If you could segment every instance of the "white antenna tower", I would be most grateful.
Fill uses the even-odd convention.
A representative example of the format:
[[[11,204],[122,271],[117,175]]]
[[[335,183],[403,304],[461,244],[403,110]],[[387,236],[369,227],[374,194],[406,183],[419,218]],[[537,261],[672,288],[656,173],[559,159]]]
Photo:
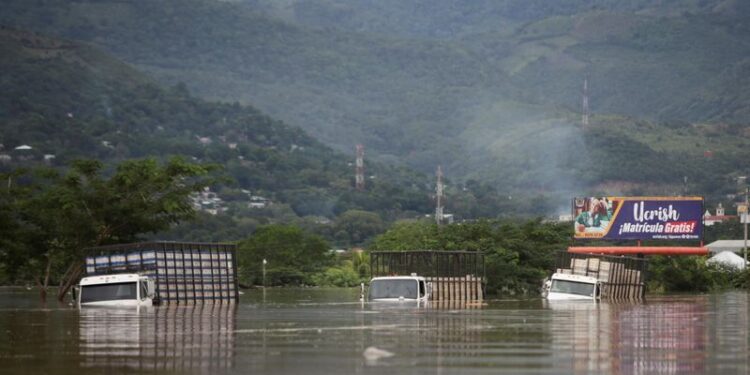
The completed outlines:
[[[437,168],[436,177],[437,175],[436,196],[436,206],[435,217],[437,225],[442,224],[443,218],[443,206],[444,188],[442,178],[443,178],[443,174],[440,164]]]
[[[356,152],[355,175],[355,188],[359,191],[363,191],[365,187],[364,172],[364,161],[363,163],[364,155],[364,146],[361,144],[356,144]]]
[[[588,81],[587,76],[584,80],[583,90],[582,107],[582,126],[584,129],[589,127],[589,109],[588,86]]]

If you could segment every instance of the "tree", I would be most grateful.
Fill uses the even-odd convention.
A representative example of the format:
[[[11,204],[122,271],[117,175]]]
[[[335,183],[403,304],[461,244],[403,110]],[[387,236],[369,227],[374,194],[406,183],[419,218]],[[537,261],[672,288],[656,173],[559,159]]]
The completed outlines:
[[[385,227],[380,217],[375,213],[358,210],[350,210],[343,213],[336,219],[334,232],[337,233],[336,239],[347,245],[360,245],[366,240],[377,234],[382,233]],[[342,236],[337,234],[342,232]]]
[[[386,232],[376,237],[369,249],[385,251],[392,250],[396,251],[403,250],[424,250],[437,249],[438,245],[437,236],[437,226],[430,222],[422,221],[398,221],[391,226]]]
[[[263,260],[267,260],[267,283],[271,285],[294,284],[298,285],[308,283],[309,276],[321,270],[332,261],[328,255],[329,247],[328,243],[320,236],[308,233],[295,226],[279,225],[269,225],[260,228],[250,237],[240,243],[238,249],[239,273],[243,283],[254,284],[263,284]]]
[[[49,169],[34,169],[27,184],[8,189],[9,195],[3,198],[2,202],[10,202],[15,236],[23,250],[2,250],[4,264],[16,264],[26,271],[26,276],[31,276],[40,289],[41,298],[45,300],[50,278],[63,276],[57,298],[62,299],[82,271],[82,252],[86,247],[134,241],[139,235],[168,229],[171,225],[193,217],[194,212],[188,195],[215,181],[210,175],[216,166],[190,164],[176,157],[162,164],[153,159],[131,160],[119,164],[109,178],[105,177],[102,163],[91,160],[76,161],[64,175]],[[64,266],[68,269],[61,275]]]

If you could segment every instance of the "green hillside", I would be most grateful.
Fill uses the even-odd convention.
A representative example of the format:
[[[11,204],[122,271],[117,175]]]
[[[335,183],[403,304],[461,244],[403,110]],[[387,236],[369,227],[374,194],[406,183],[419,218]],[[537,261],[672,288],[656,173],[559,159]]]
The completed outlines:
[[[44,155],[54,155],[51,164],[62,166],[77,158],[95,158],[111,162],[137,157],[181,155],[196,161],[221,164],[234,182],[219,188],[229,201],[242,201],[241,189],[246,189],[289,208],[291,215],[301,217],[310,215],[334,217],[348,210],[357,209],[377,212],[386,220],[417,215],[430,211],[428,178],[402,168],[386,167],[373,163],[366,163],[367,173],[373,176],[365,193],[354,192],[352,188],[353,175],[352,156],[337,153],[308,136],[301,129],[283,124],[248,106],[212,103],[192,97],[182,85],[165,90],[131,67],[89,46],[6,28],[0,31],[0,68],[3,72],[2,86],[4,94],[0,100],[0,144],[4,145],[1,152],[14,158],[0,167],[4,170],[40,164]],[[20,145],[32,146],[31,150],[13,150]],[[273,216],[273,212],[260,212],[260,216]]]
[[[732,3],[732,1],[672,0],[653,1],[649,0],[559,0],[555,1],[539,0],[414,0],[410,1],[390,0],[371,1],[365,0],[233,0],[249,5],[265,14],[290,22],[316,28],[333,28],[346,31],[416,38],[439,38],[446,39],[486,32],[509,31],[525,23],[556,16],[568,16],[597,9],[663,16],[681,15],[685,13],[704,13],[716,8],[717,4]]]
[[[36,2],[14,1],[7,3],[0,20],[4,24],[93,43],[168,84],[183,82],[192,90],[206,98],[250,103],[274,117],[303,128],[320,140],[340,150],[351,150],[356,143],[363,143],[387,160],[403,160],[432,171],[439,160],[425,161],[424,153],[437,144],[451,150],[460,148],[450,140],[458,131],[448,120],[461,104],[455,101],[457,96],[470,97],[477,87],[505,87],[504,77],[493,69],[486,69],[463,49],[440,43],[346,34],[333,31],[304,29],[262,16],[247,8],[229,3],[203,0],[190,0],[181,2],[160,1],[140,3],[125,3],[117,1]],[[414,136],[426,132],[426,125],[435,133],[429,137]]]
[[[732,87],[746,86],[748,46],[748,27],[744,20],[750,13],[750,6],[742,2],[721,0],[695,1],[602,1],[580,0],[547,1],[539,0],[464,1],[450,0],[401,2],[396,1],[291,0],[287,1],[246,0],[240,1],[270,16],[317,30],[334,29],[344,32],[400,38],[439,41],[470,50],[473,57],[483,59],[484,66],[499,67],[525,95],[510,97],[517,100],[557,104],[575,110],[580,106],[579,92],[584,75],[591,79],[592,108],[601,113],[614,113],[665,120],[745,122],[748,114],[748,97]]]
[[[56,156],[48,163],[56,167],[64,167],[77,158],[95,158],[110,164],[132,158],[155,156],[163,158],[178,154],[194,161],[220,164],[230,181],[214,188],[229,211],[219,215],[201,215],[196,222],[183,224],[169,233],[161,233],[157,237],[199,241],[242,239],[260,225],[271,222],[292,222],[324,235],[340,246],[360,244],[383,230],[393,219],[422,217],[433,212],[434,177],[426,176],[403,167],[385,165],[365,159],[366,191],[353,190],[353,155],[336,152],[305,134],[303,130],[272,119],[252,107],[236,104],[214,103],[192,97],[181,84],[166,90],[130,66],[88,45],[8,28],[0,29],[0,68],[3,72],[2,87],[6,94],[0,100],[0,154],[11,156],[13,160],[0,162],[0,172],[41,165],[45,155]],[[446,212],[455,214],[458,220],[483,217],[538,216],[550,212],[553,203],[528,200],[522,193],[514,200],[505,199],[492,185],[472,180],[465,184],[454,184],[446,178]],[[269,198],[273,204],[265,209],[248,209],[249,195],[241,190]],[[21,145],[29,145],[32,150],[14,150]]]

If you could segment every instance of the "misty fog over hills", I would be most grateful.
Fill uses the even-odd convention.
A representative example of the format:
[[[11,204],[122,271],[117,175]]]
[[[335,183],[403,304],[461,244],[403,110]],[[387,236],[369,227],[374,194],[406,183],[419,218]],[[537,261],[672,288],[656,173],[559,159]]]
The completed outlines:
[[[109,0],[85,1],[9,0],[0,16],[0,24],[80,41],[102,49],[169,86],[183,82],[192,93],[205,99],[249,104],[285,123],[303,128],[310,136],[350,156],[356,143],[364,144],[370,158],[431,173],[439,163],[454,182],[476,181],[490,185],[503,194],[545,195],[563,203],[572,194],[593,193],[704,194],[717,197],[733,192],[732,178],[749,172],[741,161],[747,160],[750,105],[750,7],[743,2],[727,0],[663,1],[490,1],[240,0],[226,1],[202,0],[131,2]],[[583,79],[589,81],[590,127],[580,126]]]

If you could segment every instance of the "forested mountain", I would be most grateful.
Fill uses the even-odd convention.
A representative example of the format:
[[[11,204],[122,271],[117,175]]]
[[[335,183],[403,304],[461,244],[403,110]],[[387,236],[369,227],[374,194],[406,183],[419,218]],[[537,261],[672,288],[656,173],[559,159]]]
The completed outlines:
[[[659,16],[676,16],[692,13],[704,13],[719,10],[730,11],[740,3],[736,1],[669,0],[654,1],[650,0],[621,1],[617,0],[560,0],[556,1],[536,0],[413,0],[409,1],[389,0],[374,1],[362,0],[232,0],[236,2],[248,4],[264,13],[286,21],[316,28],[332,28],[357,32],[420,38],[449,38],[495,31],[509,31],[525,23],[556,16],[569,16],[593,10],[605,10]]]
[[[366,186],[362,192],[353,189],[354,150],[347,154],[334,151],[308,135],[301,129],[270,118],[251,106],[209,102],[192,96],[182,84],[166,89],[132,67],[89,45],[5,27],[0,30],[0,65],[4,95],[0,99],[0,153],[11,160],[0,159],[0,172],[26,167],[40,166],[45,157],[54,156],[45,162],[54,167],[65,167],[77,158],[96,158],[110,165],[127,159],[154,156],[162,158],[177,155],[196,162],[215,163],[222,167],[229,180],[213,188],[229,210],[220,216],[201,215],[197,222],[184,224],[169,233],[161,233],[156,237],[188,240],[237,240],[245,237],[261,224],[278,222],[295,223],[324,235],[334,243],[343,246],[360,244],[385,229],[386,225],[396,219],[422,217],[433,212],[434,179],[400,166],[385,165],[365,158]],[[535,200],[509,199],[490,184],[472,180],[464,184],[454,184],[446,178],[447,211],[462,220],[482,217],[535,216],[547,214],[555,204],[540,197]],[[272,204],[264,209],[248,208],[250,194],[270,199]],[[15,150],[24,144],[31,149]]]
[[[730,178],[750,172],[741,161],[748,157],[746,136],[750,106],[748,5],[733,0],[647,1],[532,0],[476,1],[253,0],[218,1],[204,0],[131,2],[113,1],[12,0],[5,2],[0,23],[92,43],[170,86],[181,82],[201,97],[251,104],[274,117],[304,129],[317,140],[349,153],[355,143],[365,143],[369,155],[390,163],[404,163],[429,173],[441,163],[449,177],[466,182],[460,185],[476,198],[487,186],[498,196],[545,196],[564,206],[569,195],[584,192],[670,194],[681,192],[715,195],[733,191]],[[589,83],[591,127],[584,129],[579,125],[582,84],[586,76]]]
[[[2,86],[4,94],[0,99],[0,153],[12,158],[0,166],[5,171],[21,166],[38,166],[47,154],[49,164],[62,166],[77,158],[94,158],[109,162],[155,155],[161,157],[180,155],[195,161],[220,164],[231,179],[223,188],[227,196],[244,195],[231,189],[248,189],[257,195],[265,196],[280,204],[287,204],[298,217],[312,215],[334,217],[348,210],[357,209],[380,213],[384,219],[415,216],[430,211],[429,181],[426,177],[399,167],[382,166],[375,163],[366,163],[368,175],[372,175],[365,192],[355,192],[353,188],[353,156],[337,153],[309,136],[302,130],[273,119],[246,105],[213,103],[191,96],[181,84],[166,90],[129,66],[89,46],[75,42],[51,38],[28,32],[5,28],[0,31],[0,69],[3,73]],[[22,145],[31,146],[28,150],[14,148]]]
[[[485,67],[499,68],[523,95],[513,94],[504,96],[537,103],[561,105],[576,111],[580,105],[580,93],[583,77],[589,77],[592,108],[597,112],[623,114],[644,118],[664,120],[745,122],[750,112],[748,98],[739,87],[747,87],[749,43],[750,28],[745,21],[750,14],[750,5],[736,1],[609,1],[567,0],[551,2],[541,0],[469,1],[450,0],[401,2],[397,1],[378,2],[326,0],[296,1],[240,0],[265,14],[319,30],[338,30],[363,34],[440,41],[465,49]]]

